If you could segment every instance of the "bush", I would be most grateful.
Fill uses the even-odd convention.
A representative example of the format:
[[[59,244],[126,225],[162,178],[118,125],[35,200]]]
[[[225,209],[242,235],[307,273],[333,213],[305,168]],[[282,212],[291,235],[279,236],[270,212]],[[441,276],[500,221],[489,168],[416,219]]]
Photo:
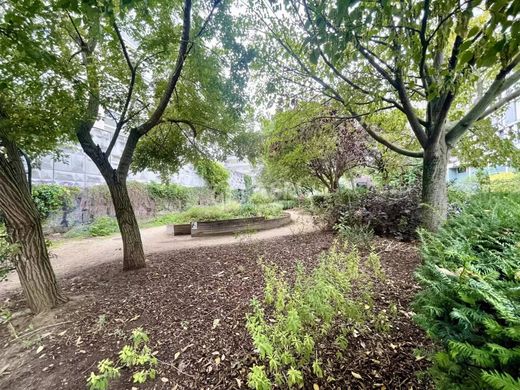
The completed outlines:
[[[423,264],[416,274],[423,288],[415,300],[416,320],[442,348],[434,357],[433,377],[440,389],[520,389],[520,262],[520,194],[480,194],[472,198],[459,215],[452,217],[436,235],[421,232]]]
[[[33,199],[38,210],[42,218],[46,218],[54,212],[61,211],[68,211],[74,207],[76,198],[80,191],[79,187],[72,187],[55,184],[44,184],[33,187],[32,192]]]
[[[337,225],[366,228],[381,236],[390,236],[402,240],[409,240],[416,237],[416,231],[420,223],[420,189],[416,186],[405,188],[394,188],[388,187],[381,190],[369,189],[346,190],[320,198],[314,198],[314,203],[320,205],[318,209],[314,209],[329,226],[333,227]]]
[[[160,204],[159,208],[168,210],[177,209],[181,210],[185,209],[192,200],[192,194],[189,188],[175,184],[167,184],[151,183],[146,185],[149,194],[156,202]]]
[[[264,265],[265,286],[263,302],[252,300],[252,313],[247,315],[247,327],[259,356],[261,363],[253,366],[248,377],[248,386],[255,389],[270,389],[273,382],[281,388],[303,387],[306,377],[326,378],[327,362],[320,359],[320,342],[331,337],[336,337],[337,353],[341,357],[341,350],[347,347],[346,335],[366,319],[365,303],[370,300],[370,289],[366,289],[354,299],[348,297],[353,283],[364,278],[359,269],[360,257],[357,250],[347,251],[336,244],[328,252],[321,255],[318,266],[312,271],[308,271],[301,264],[297,265],[294,284],[290,285],[281,272],[274,266]],[[377,255],[371,254],[375,264]],[[359,283],[367,287],[369,283]]]
[[[111,217],[106,216],[102,216],[95,219],[88,227],[88,232],[90,236],[95,237],[102,236],[106,236],[118,232],[119,228],[116,219]]]
[[[273,199],[270,197],[261,193],[257,192],[256,192],[252,194],[249,199],[249,202],[256,205],[265,204],[273,202]]]
[[[199,222],[212,221],[228,219],[261,216],[268,218],[278,217],[282,211],[282,207],[274,203],[256,206],[250,203],[242,204],[235,202],[230,202],[225,204],[210,206],[194,206],[183,212],[170,214],[158,217],[154,220],[154,224],[160,225],[163,224],[180,224],[198,221]]]
[[[514,192],[520,192],[520,174],[511,172],[504,172],[489,176],[489,182],[486,186],[485,184],[483,190],[488,190],[492,192],[503,192],[507,193]]]
[[[7,240],[7,235],[4,224],[0,224],[0,281],[4,280],[6,276],[14,267],[11,262],[11,257],[16,249],[16,245],[10,244]]]

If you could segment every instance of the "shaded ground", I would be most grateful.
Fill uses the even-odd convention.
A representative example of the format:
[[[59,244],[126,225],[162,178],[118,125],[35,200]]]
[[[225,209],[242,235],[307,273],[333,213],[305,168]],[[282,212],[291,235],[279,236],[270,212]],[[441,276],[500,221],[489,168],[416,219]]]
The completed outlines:
[[[166,233],[166,226],[147,228],[141,229],[141,233],[145,254],[148,255],[182,249],[238,243],[253,237],[259,240],[271,239],[277,237],[294,235],[312,231],[317,229],[310,215],[289,209],[293,223],[279,228],[241,235],[228,235],[209,237],[174,236]],[[119,235],[118,236],[58,241],[56,247],[50,249],[52,266],[58,278],[63,276],[75,274],[87,268],[98,265],[116,262],[122,267],[122,241]],[[15,271],[8,274],[8,280],[0,284],[0,298],[6,293],[14,290],[20,287],[19,281]]]
[[[34,328],[46,327],[19,341],[10,342],[7,327],[0,328],[0,344],[3,351],[0,357],[0,389],[83,389],[88,375],[102,358],[115,358],[133,328],[141,326],[150,334],[150,344],[160,360],[158,379],[138,388],[159,389],[231,389],[246,388],[246,377],[255,355],[245,327],[244,315],[249,311],[250,298],[262,295],[263,277],[257,261],[259,256],[289,271],[293,270],[296,258],[311,266],[316,264],[318,254],[329,247],[334,237],[328,233],[311,233],[261,241],[250,239],[231,245],[186,249],[151,255],[148,268],[124,274],[117,263],[105,264],[90,268],[73,277],[64,277],[62,286],[74,300],[60,309],[32,320]],[[377,249],[381,254],[383,267],[388,276],[386,281],[375,286],[375,307],[386,308],[393,302],[397,305],[398,314],[391,319],[389,332],[371,331],[349,340],[349,346],[343,357],[332,357],[334,382],[317,381],[322,389],[411,389],[424,389],[429,387],[421,373],[428,365],[426,359],[414,357],[414,349],[429,348],[423,334],[413,323],[408,305],[417,288],[413,281],[413,271],[419,261],[414,246],[386,240],[377,240]],[[113,389],[132,389],[127,372],[114,384]],[[27,330],[29,316],[22,316],[13,321],[19,333]],[[21,293],[11,295],[9,306],[14,310],[23,306]],[[352,372],[361,375],[361,379],[354,378]]]

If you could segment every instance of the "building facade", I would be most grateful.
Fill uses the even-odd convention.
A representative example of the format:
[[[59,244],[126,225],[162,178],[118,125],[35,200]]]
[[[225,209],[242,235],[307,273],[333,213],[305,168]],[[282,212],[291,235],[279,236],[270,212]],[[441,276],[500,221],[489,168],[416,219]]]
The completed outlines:
[[[87,187],[104,183],[104,179],[96,166],[78,144],[62,149],[62,156],[58,159],[51,155],[44,156],[32,173],[33,183],[38,184],[48,184],[52,183],[72,186]],[[224,164],[230,173],[230,185],[232,189],[245,189],[244,175],[254,176],[255,172],[252,166],[247,162],[231,157]],[[91,133],[95,143],[100,145],[101,149],[106,149],[115,130],[115,123],[109,116],[104,116],[97,120]],[[171,182],[190,187],[204,187],[204,182],[196,173],[192,165],[186,165],[175,175],[171,176]],[[111,165],[117,167],[126,142],[126,136],[121,134],[112,151],[110,158]],[[144,171],[136,174],[130,174],[128,180],[143,182],[160,182],[160,176],[150,171]]]

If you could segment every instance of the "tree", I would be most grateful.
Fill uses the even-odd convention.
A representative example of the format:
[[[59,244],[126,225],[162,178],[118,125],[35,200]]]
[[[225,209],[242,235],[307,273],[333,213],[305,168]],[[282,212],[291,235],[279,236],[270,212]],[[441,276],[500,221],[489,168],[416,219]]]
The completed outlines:
[[[342,104],[350,116],[357,118],[370,136],[392,150],[403,155],[423,159],[422,185],[423,225],[431,230],[436,230],[445,219],[447,211],[446,171],[450,151],[468,130],[520,94],[520,89],[510,90],[520,78],[518,67],[520,62],[519,43],[520,21],[515,17],[520,11],[520,4],[514,0],[493,2],[444,0],[438,1],[383,1],[379,2],[340,0],[333,4],[324,0],[289,0],[282,2],[261,1],[262,6],[252,9],[255,24],[263,23],[263,34],[274,42],[277,46],[262,43],[270,58],[269,70],[276,70],[284,82],[279,88],[285,88],[287,83],[321,94]],[[385,139],[384,130],[371,126],[370,115],[383,110],[398,110],[407,117],[408,127],[403,132],[411,131],[415,137],[418,150],[408,150]],[[482,88],[483,93],[475,100],[477,84]]]
[[[211,160],[203,159],[198,161],[195,166],[197,174],[204,180],[209,188],[214,192],[216,196],[224,195],[230,190],[229,181],[230,175],[228,170],[221,164]]]
[[[333,109],[314,104],[305,104],[301,103],[297,108],[276,114],[265,130],[265,163],[268,170],[275,172],[277,176],[291,182],[303,184],[305,186],[324,186],[330,193],[338,191],[340,178],[346,173],[357,167],[370,165],[374,162],[375,150],[369,147],[367,135],[360,127],[356,120],[343,118]]]
[[[109,188],[123,242],[123,270],[129,270],[145,267],[145,258],[138,225],[128,194],[126,181],[138,143],[157,126],[166,123],[175,123],[181,136],[194,127],[189,119],[175,116],[180,110],[175,109],[184,104],[177,92],[191,88],[195,95],[200,92],[199,87],[206,80],[197,80],[193,85],[186,84],[182,89],[182,75],[190,57],[197,52],[199,63],[191,62],[191,67],[202,66],[209,57],[218,55],[218,47],[208,50],[201,40],[207,32],[213,28],[212,17],[217,11],[220,1],[216,0],[210,3],[197,2],[193,12],[191,0],[166,2],[154,1],[150,2],[128,1],[119,7],[110,2],[71,1],[63,3],[64,30],[71,38],[69,45],[76,45],[76,59],[83,70],[76,75],[86,81],[86,85],[78,83],[74,92],[85,100],[81,118],[75,126],[75,134],[84,151],[97,166]],[[108,145],[100,145],[92,138],[92,130],[101,108],[115,121],[115,131]],[[117,143],[123,143],[124,147],[120,159],[111,156]],[[201,100],[207,98],[199,94],[197,98]]]
[[[15,3],[5,2],[1,5],[0,24],[0,104],[0,212],[5,220],[8,240],[12,245],[9,255],[16,270],[28,305],[34,313],[45,311],[67,301],[59,287],[50,262],[41,224],[41,217],[32,199],[30,178],[31,160],[43,154],[55,151],[58,145],[70,139],[65,130],[74,120],[76,101],[66,94],[67,80],[55,75],[67,65],[57,58],[56,39],[47,7],[39,1]],[[43,47],[55,49],[46,51]]]

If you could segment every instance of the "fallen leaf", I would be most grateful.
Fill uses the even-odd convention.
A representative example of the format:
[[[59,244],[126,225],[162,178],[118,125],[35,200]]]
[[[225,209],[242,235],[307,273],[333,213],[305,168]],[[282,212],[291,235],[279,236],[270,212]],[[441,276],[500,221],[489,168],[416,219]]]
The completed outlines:
[[[319,390],[319,385],[315,383],[313,385],[313,390]]]
[[[161,377],[161,381],[164,383],[167,383],[169,381],[168,378],[164,377]]]
[[[37,354],[38,354],[45,348],[43,347],[45,346],[41,345],[37,348],[36,353]]]
[[[362,379],[362,376],[359,374],[355,372],[351,371],[352,376],[357,379]]]
[[[214,329],[219,326],[220,322],[220,319],[214,319],[212,329]]]
[[[175,360],[180,356],[180,352],[176,352],[174,356],[174,360]]]
[[[215,364],[218,366],[220,364],[221,360],[219,356],[218,355],[215,359]]]
[[[235,379],[237,383],[238,388],[241,388],[242,384],[241,380],[239,378],[235,378]]]

